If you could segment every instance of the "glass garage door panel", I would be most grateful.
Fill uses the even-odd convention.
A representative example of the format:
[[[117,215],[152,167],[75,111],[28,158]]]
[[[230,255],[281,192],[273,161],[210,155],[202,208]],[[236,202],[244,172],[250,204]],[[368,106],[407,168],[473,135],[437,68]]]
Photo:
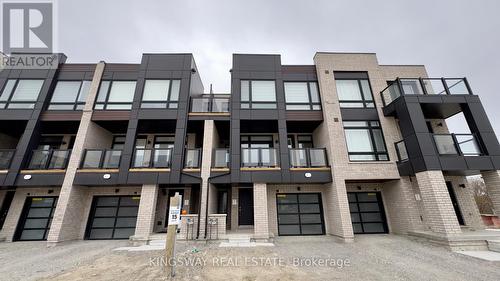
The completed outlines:
[[[278,229],[279,235],[320,235],[324,234],[324,227],[321,201],[321,197],[319,193],[304,193],[300,194],[277,194]]]
[[[17,241],[46,240],[50,229],[50,226],[57,202],[57,197],[28,197],[26,200],[16,234],[15,239]]]
[[[348,197],[349,205],[353,230],[355,234],[372,233],[387,233],[388,231],[383,208],[382,199],[379,192],[349,192]]]
[[[88,226],[86,237],[88,239],[127,239],[135,233],[138,209],[140,198],[139,196],[103,196],[94,198],[92,211]]]

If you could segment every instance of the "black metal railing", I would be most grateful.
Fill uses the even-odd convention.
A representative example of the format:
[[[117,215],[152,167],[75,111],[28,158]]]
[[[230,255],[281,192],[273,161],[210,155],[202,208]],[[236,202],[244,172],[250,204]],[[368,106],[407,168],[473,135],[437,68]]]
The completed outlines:
[[[66,169],[71,153],[71,149],[51,149],[47,150],[35,150],[32,152],[30,160],[27,168],[31,170],[61,169]]]
[[[482,155],[482,151],[478,141],[474,134],[433,134],[433,137],[437,151],[441,155],[450,155],[473,156],[477,156]]]
[[[155,149],[135,149],[132,162],[132,168],[170,168],[172,159],[173,149],[171,148],[159,148]]]
[[[278,167],[279,162],[277,155],[277,148],[242,148],[241,163],[242,167]]]
[[[381,94],[384,106],[388,105],[402,95],[471,95],[473,94],[466,78],[398,78],[380,92]]]
[[[185,155],[184,168],[191,169],[196,169],[201,168],[201,148],[197,148],[193,149],[186,149]]]
[[[4,170],[9,169],[11,162],[15,152],[15,149],[0,149],[0,170]]]
[[[404,140],[402,140],[400,141],[395,143],[396,152],[398,157],[398,161],[401,162],[407,161],[409,158]]]
[[[122,152],[122,150],[104,149],[87,149],[84,153],[80,167],[82,169],[114,169],[119,168]]]
[[[325,148],[301,148],[297,149],[290,149],[290,164],[291,168],[305,168],[324,167],[328,167],[328,164],[326,150]]]
[[[215,168],[229,168],[230,158],[229,148],[217,148],[215,149],[214,150],[214,154],[212,167]]]
[[[224,113],[229,112],[229,101],[230,101],[229,97],[215,97],[212,96],[208,97],[191,97],[190,112],[197,113]]]

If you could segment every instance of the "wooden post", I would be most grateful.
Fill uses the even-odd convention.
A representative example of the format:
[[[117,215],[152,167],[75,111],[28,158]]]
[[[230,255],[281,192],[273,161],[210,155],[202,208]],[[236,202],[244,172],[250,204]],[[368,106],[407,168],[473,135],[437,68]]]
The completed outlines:
[[[175,244],[177,232],[178,225],[180,224],[180,209],[182,197],[177,191],[174,196],[170,198],[170,204],[168,222],[167,234],[166,238],[165,259],[165,270],[172,278],[175,274],[175,272],[173,264],[175,256]]]

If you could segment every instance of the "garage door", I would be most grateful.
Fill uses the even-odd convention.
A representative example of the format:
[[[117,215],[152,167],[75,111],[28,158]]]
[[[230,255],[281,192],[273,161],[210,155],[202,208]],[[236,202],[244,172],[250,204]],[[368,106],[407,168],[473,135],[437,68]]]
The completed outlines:
[[[370,233],[387,233],[388,231],[381,196],[379,192],[352,192],[348,194],[349,205],[354,234]]]
[[[86,239],[128,239],[129,237],[134,235],[140,198],[139,196],[102,196],[98,197],[94,197],[92,205],[92,210],[90,215],[86,233]]]
[[[311,193],[291,194],[277,194],[278,231],[280,235],[321,235],[325,233],[321,200],[321,195],[318,193]]]
[[[46,240],[50,227],[50,226],[57,202],[57,197],[27,197],[14,238],[15,241],[27,241]]]

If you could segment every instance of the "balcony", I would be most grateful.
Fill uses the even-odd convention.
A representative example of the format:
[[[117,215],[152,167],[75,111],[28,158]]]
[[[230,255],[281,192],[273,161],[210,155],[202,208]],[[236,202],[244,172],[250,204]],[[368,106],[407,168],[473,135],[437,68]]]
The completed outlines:
[[[122,152],[121,150],[101,149],[87,149],[84,154],[81,164],[81,169],[117,169],[119,168]]]
[[[192,169],[196,170],[201,168],[201,148],[198,148],[194,149],[186,149],[184,167],[186,169]]]
[[[5,170],[9,169],[12,159],[14,155],[15,151],[14,149],[0,149],[0,170]]]
[[[132,164],[132,168],[139,168],[137,169],[146,168],[171,168],[171,162],[172,158],[173,150],[172,148],[165,148],[163,149],[136,149],[134,152]]]
[[[230,156],[229,149],[227,148],[216,148],[218,149],[214,149],[214,155],[213,159],[212,168],[219,169],[228,169],[229,167],[229,162]]]
[[[290,149],[290,166],[293,170],[293,168],[323,168],[328,167],[328,163],[326,153],[326,148],[302,148],[300,149]]]
[[[277,149],[273,148],[243,148],[242,151],[241,163],[242,167],[247,168],[278,168],[279,164],[277,154]]]
[[[212,96],[208,97],[192,97],[190,105],[190,113],[214,113],[218,114],[223,113],[229,113],[229,101],[230,101],[229,97],[215,97]]]
[[[403,95],[472,95],[472,92],[466,78],[398,78],[382,91],[381,94],[384,106],[386,106],[390,104],[398,98]]]
[[[69,159],[72,150],[62,149],[51,149],[49,150],[33,150],[27,169],[32,170],[62,170],[66,169]]]
[[[481,150],[475,135],[471,134],[434,134],[433,136],[437,151],[438,151],[439,155],[448,155],[473,156],[478,156],[482,155]]]

